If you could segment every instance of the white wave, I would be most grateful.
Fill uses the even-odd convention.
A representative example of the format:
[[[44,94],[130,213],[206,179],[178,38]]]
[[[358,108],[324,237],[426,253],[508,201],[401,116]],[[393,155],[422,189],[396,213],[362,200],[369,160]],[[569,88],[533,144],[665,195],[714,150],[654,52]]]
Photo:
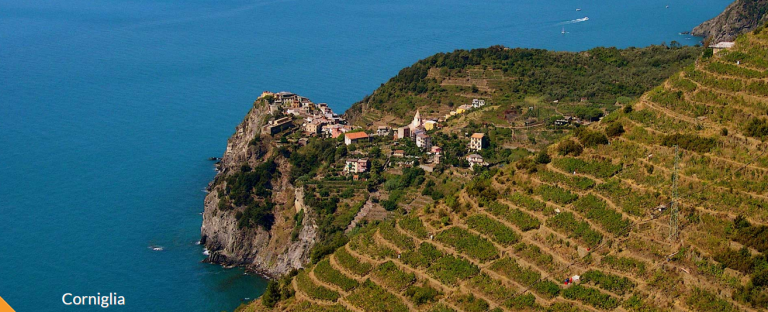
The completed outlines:
[[[204,248],[203,253],[204,255],[209,256],[210,254],[209,250],[206,248]]]
[[[581,18],[568,21],[562,22],[555,25],[563,25],[579,23],[584,22],[589,20],[588,16],[583,18]]]
[[[162,251],[165,249],[161,246],[156,246],[152,245],[154,246],[149,246],[148,248],[154,251]]]

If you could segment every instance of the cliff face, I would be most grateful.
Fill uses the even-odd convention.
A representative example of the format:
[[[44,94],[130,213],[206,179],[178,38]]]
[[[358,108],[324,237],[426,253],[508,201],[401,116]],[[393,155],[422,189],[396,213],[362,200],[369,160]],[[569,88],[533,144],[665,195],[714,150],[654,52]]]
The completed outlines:
[[[305,209],[303,203],[303,190],[292,185],[288,179],[290,167],[288,160],[279,156],[273,158],[277,166],[277,172],[271,182],[272,190],[271,200],[276,204],[273,211],[274,223],[268,231],[261,227],[238,227],[237,214],[242,212],[245,207],[234,207],[234,209],[220,209],[219,205],[227,185],[226,178],[230,175],[236,173],[243,164],[256,166],[272,156],[274,150],[272,142],[266,138],[257,146],[249,143],[259,135],[269,113],[267,105],[257,102],[228,141],[227,148],[219,165],[220,172],[209,186],[209,192],[204,201],[203,221],[201,231],[201,242],[210,253],[205,261],[229,266],[240,265],[271,277],[279,276],[295,268],[300,268],[309,260],[309,251],[315,243],[316,233],[316,225],[311,213],[306,210],[304,219],[296,239],[292,239],[291,234],[295,227],[294,215],[301,209]]]
[[[738,0],[731,4],[718,16],[701,24],[693,29],[690,33],[696,36],[707,37],[711,37],[713,43],[725,41],[733,41],[739,34],[753,30],[755,28],[768,22],[768,0]]]

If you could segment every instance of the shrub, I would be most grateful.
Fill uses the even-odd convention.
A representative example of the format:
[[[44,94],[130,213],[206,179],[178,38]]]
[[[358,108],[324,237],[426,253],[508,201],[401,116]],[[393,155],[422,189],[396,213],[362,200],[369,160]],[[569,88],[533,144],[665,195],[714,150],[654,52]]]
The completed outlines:
[[[488,236],[493,240],[504,246],[509,246],[519,241],[520,237],[516,232],[503,224],[484,215],[480,214],[474,214],[467,219],[466,222],[469,228],[475,230]]]
[[[404,218],[400,219],[398,223],[401,228],[409,232],[413,235],[419,238],[423,239],[428,237],[427,231],[422,222],[418,217],[414,216],[404,217]]]
[[[717,142],[714,138],[703,138],[696,135],[690,134],[682,134],[679,133],[665,136],[662,140],[662,145],[669,147],[677,145],[681,148],[692,151],[700,153],[704,153],[708,152],[713,148]]]
[[[558,145],[557,150],[560,155],[567,156],[565,155],[580,156],[583,151],[583,146],[578,143],[572,140],[565,140]]]
[[[575,216],[570,212],[562,212],[549,219],[546,224],[553,228],[558,229],[570,237],[576,238],[589,246],[593,247],[598,245],[602,239],[602,234],[593,230],[587,222],[576,220]]]
[[[331,301],[336,301],[340,296],[338,293],[325,287],[315,284],[310,278],[306,270],[302,270],[296,277],[296,283],[298,288],[308,296],[315,299]]]
[[[565,289],[562,293],[564,298],[574,300],[578,300],[598,308],[608,310],[612,310],[619,306],[620,301],[615,297],[602,293],[596,289],[586,287],[579,285],[575,285]]]
[[[596,284],[599,288],[621,295],[623,295],[634,288],[637,285],[629,279],[625,277],[610,274],[595,270],[590,270],[581,275],[582,282]]]
[[[488,268],[491,270],[516,281],[524,286],[530,286],[535,282],[539,280],[541,276],[539,272],[530,268],[521,266],[514,260],[508,257],[504,257],[491,264]]]
[[[478,274],[480,270],[477,266],[464,259],[455,257],[451,255],[446,255],[436,260],[428,269],[427,272],[429,274],[439,281],[452,286],[457,286],[459,281],[468,279]]]
[[[388,261],[381,264],[373,270],[373,275],[377,277],[384,285],[398,292],[409,286],[417,280],[413,273],[407,273],[400,270],[392,261]]]
[[[768,136],[768,121],[760,118],[753,118],[745,125],[745,134],[749,136],[762,138],[763,137]]]
[[[535,159],[536,162],[540,164],[547,164],[551,162],[551,158],[545,149],[542,149],[537,155]]]
[[[373,266],[369,263],[360,261],[353,256],[347,252],[345,247],[340,248],[334,253],[337,263],[354,274],[361,276],[366,276],[371,270]]]
[[[402,261],[412,267],[419,268],[427,268],[439,259],[445,256],[443,252],[439,250],[433,245],[424,241],[417,250],[407,252],[401,255]]]
[[[607,136],[612,137],[616,137],[622,135],[625,131],[625,130],[622,124],[617,122],[615,122],[608,125],[605,130]]]
[[[452,227],[437,234],[435,238],[436,240],[453,247],[459,252],[464,254],[479,261],[484,262],[494,259],[498,257],[498,251],[492,243],[485,239],[462,228],[456,227]]]
[[[546,201],[551,201],[559,204],[564,205],[568,204],[578,199],[578,195],[566,190],[559,187],[546,184],[541,184],[537,189],[537,193]]]
[[[380,286],[368,280],[367,280],[351,294],[347,298],[350,303],[365,311],[380,311],[403,312],[408,312],[409,310],[407,306],[397,297]]]
[[[688,298],[686,302],[690,307],[697,311],[707,311],[730,312],[740,311],[740,309],[734,307],[727,301],[708,291],[695,287],[692,294]]]
[[[515,208],[511,208],[505,204],[494,201],[488,204],[488,211],[494,215],[503,219],[515,225],[523,232],[540,228],[540,220],[534,216]]]
[[[469,312],[484,312],[489,310],[489,306],[488,302],[481,298],[477,298],[472,294],[462,294],[455,298],[457,306],[464,311]]]
[[[358,282],[355,280],[346,276],[339,271],[332,267],[330,263],[329,258],[325,258],[316,265],[314,269],[314,274],[317,279],[326,283],[335,285],[339,287],[345,291],[349,291],[353,289],[358,286]]]
[[[410,286],[405,292],[405,296],[409,298],[417,305],[421,305],[437,301],[437,297],[441,294],[438,290],[430,286],[425,282],[422,286],[418,286],[414,285]]]
[[[628,235],[631,228],[631,222],[623,217],[620,213],[608,208],[605,202],[592,194],[588,194],[575,202],[574,205],[575,210],[579,212],[589,219],[594,221],[602,226],[607,231],[617,236],[624,236]]]
[[[575,133],[582,145],[586,147],[593,147],[599,145],[603,145],[608,144],[608,140],[605,134],[585,128],[577,128]]]
[[[274,280],[270,280],[264,293],[261,298],[263,305],[269,308],[273,308],[281,298],[280,288],[278,282]]]

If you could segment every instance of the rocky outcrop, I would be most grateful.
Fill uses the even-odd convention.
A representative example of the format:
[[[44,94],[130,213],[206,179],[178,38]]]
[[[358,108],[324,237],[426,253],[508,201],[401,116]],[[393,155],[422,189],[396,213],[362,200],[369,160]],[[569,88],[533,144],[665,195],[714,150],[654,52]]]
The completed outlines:
[[[277,277],[295,268],[300,268],[308,262],[310,249],[314,246],[317,233],[317,227],[311,212],[303,203],[303,190],[291,184],[289,178],[290,165],[287,159],[279,156],[272,157],[274,147],[269,137],[260,137],[257,144],[250,143],[259,135],[267,119],[269,111],[267,105],[257,102],[228,141],[227,148],[219,164],[219,172],[214,180],[209,186],[209,192],[204,201],[203,223],[201,229],[201,242],[209,252],[206,262],[221,264],[227,266],[243,266],[248,269],[270,277]],[[269,231],[259,227],[238,227],[237,214],[242,212],[245,207],[236,207],[232,209],[220,209],[219,205],[226,187],[226,177],[239,171],[241,166],[246,163],[254,167],[270,158],[276,162],[278,174],[272,180],[271,200],[276,204],[273,211],[274,223]],[[298,232],[298,236],[291,237],[297,222],[294,219],[298,206],[305,210],[305,216]]]
[[[731,4],[718,16],[701,24],[693,29],[690,34],[711,39],[712,43],[727,41],[733,41],[739,34],[750,31],[768,22],[768,0],[737,0]]]

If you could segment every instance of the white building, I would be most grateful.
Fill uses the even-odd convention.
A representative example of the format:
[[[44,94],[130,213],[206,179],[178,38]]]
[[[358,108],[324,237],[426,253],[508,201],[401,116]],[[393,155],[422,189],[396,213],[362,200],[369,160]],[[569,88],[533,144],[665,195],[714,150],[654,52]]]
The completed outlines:
[[[421,132],[423,133],[418,133],[416,136],[416,143],[417,147],[427,150],[431,149],[431,140],[430,136],[425,133]]]

